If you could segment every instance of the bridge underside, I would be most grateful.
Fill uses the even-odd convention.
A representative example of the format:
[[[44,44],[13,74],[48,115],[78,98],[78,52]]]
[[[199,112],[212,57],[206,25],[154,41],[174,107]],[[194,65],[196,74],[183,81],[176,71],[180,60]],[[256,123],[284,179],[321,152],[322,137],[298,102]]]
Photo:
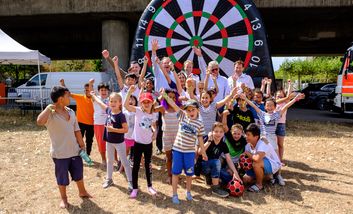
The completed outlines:
[[[141,14],[137,12],[127,13],[102,13],[51,15],[23,16],[0,16],[0,25],[2,30],[21,43],[29,48],[38,50],[54,59],[86,59],[101,58],[102,42],[102,22],[106,20],[120,20],[125,21],[129,24],[130,45],[134,36],[136,25]],[[349,7],[342,7],[322,8],[318,7],[312,8],[260,8],[267,30],[272,56],[278,56],[333,55],[341,55],[348,46],[353,40],[353,29],[351,21],[353,20],[353,6]]]

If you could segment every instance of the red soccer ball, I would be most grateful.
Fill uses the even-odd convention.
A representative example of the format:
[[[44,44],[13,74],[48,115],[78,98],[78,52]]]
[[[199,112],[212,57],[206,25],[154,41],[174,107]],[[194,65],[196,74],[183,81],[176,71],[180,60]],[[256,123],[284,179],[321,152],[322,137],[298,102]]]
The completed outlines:
[[[239,164],[242,169],[246,171],[249,170],[253,169],[252,168],[252,159],[248,156],[245,154],[241,154],[239,160]]]
[[[230,181],[227,186],[227,190],[228,190],[230,195],[235,197],[239,197],[243,195],[244,189],[245,189],[243,184],[239,181],[234,179]]]

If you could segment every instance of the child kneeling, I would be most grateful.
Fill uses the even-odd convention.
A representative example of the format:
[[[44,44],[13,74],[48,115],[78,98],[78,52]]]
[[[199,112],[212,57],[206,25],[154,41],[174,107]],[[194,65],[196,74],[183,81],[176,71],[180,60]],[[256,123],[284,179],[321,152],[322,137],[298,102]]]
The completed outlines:
[[[276,172],[280,169],[281,163],[279,159],[277,154],[271,144],[267,144],[260,139],[260,130],[258,126],[253,123],[248,126],[246,130],[246,139],[248,143],[245,148],[245,154],[251,158],[253,162],[253,169],[247,171],[243,178],[244,183],[253,184],[248,190],[252,192],[260,192],[263,188],[263,179],[271,179]]]

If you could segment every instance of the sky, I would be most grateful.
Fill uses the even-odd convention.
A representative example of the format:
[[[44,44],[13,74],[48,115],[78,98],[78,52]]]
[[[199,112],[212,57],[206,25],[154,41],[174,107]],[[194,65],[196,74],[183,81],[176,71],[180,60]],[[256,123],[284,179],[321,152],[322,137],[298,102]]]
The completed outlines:
[[[277,71],[282,63],[287,59],[290,60],[292,60],[300,58],[305,59],[305,57],[272,57],[272,60],[274,71]]]

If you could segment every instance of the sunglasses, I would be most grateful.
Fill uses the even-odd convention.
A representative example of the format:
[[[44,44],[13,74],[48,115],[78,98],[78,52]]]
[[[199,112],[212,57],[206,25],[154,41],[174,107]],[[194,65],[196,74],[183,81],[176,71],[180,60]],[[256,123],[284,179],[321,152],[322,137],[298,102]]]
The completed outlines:
[[[218,68],[215,68],[210,71],[218,71]]]

